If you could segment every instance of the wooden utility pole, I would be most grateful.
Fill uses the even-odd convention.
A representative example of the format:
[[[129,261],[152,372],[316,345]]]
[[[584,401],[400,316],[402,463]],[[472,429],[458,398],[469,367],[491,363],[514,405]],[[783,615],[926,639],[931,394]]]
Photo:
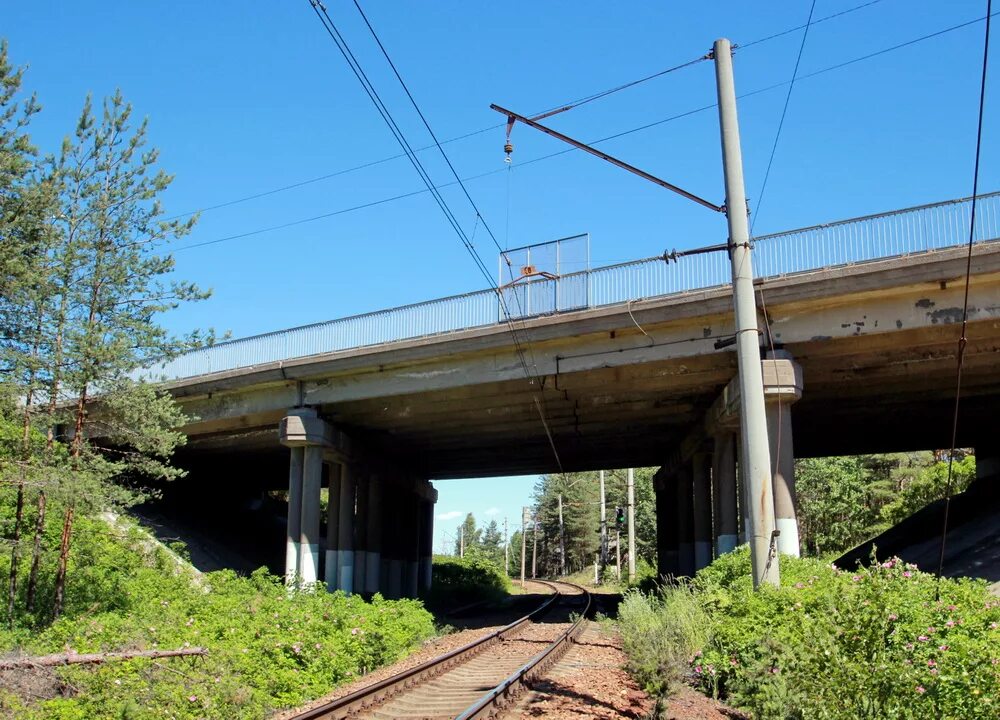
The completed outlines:
[[[605,484],[605,473],[602,469],[599,474],[600,480],[600,563],[602,571],[607,564],[608,546],[608,539],[606,509]]]

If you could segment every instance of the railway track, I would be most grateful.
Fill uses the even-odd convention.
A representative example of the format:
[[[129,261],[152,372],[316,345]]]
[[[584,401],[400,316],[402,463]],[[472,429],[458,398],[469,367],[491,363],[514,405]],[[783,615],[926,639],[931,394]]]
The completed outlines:
[[[342,718],[393,720],[404,718],[421,718],[427,720],[473,720],[496,717],[518,697],[524,689],[562,655],[580,632],[591,605],[590,594],[580,586],[559,581],[535,581],[552,588],[553,594],[531,613],[469,644],[343,697],[293,716],[291,720],[338,720]],[[548,622],[538,622],[544,616]]]

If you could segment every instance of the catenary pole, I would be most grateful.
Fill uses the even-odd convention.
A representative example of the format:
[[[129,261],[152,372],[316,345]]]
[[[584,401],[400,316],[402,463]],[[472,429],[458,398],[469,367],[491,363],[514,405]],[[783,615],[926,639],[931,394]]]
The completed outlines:
[[[628,577],[630,582],[635,581],[636,571],[635,546],[635,508],[634,485],[634,468],[629,468],[627,472],[628,534]]]
[[[560,542],[560,576],[566,576],[566,562],[565,541],[565,537],[563,519],[562,493],[558,494],[558,510]]]
[[[520,575],[522,590],[525,586],[526,562],[526,534],[528,510],[528,507],[522,507],[522,518],[521,541],[521,570]]]
[[[602,469],[599,474],[600,482],[600,562],[602,571],[607,564],[608,540],[606,510],[605,487],[605,474]]]
[[[531,575],[534,580],[537,576],[537,562],[538,540],[538,520],[537,515],[533,518],[533,538],[532,561],[532,571]]]
[[[775,527],[771,472],[761,366],[759,333],[755,298],[745,190],[733,72],[731,42],[720,38],[714,45],[720,127],[726,192],[726,212],[728,223],[737,345],[742,443],[742,465],[746,472],[750,518],[749,536],[754,588],[763,583],[779,585],[778,557],[775,551]]]
[[[508,519],[505,515],[504,522],[504,540],[505,562],[504,570],[506,575],[509,577],[509,552]]]

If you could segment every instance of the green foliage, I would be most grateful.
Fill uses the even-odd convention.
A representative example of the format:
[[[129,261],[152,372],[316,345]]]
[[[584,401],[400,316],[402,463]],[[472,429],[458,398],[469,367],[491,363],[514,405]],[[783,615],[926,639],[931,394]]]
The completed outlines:
[[[26,618],[12,631],[0,633],[0,652],[16,648],[31,654],[59,653],[68,647],[83,652],[204,646],[210,651],[207,658],[154,661],[138,660],[95,666],[72,666],[55,671],[63,683],[79,690],[79,694],[27,704],[0,691],[0,715],[28,720],[58,718],[116,719],[121,718],[260,718],[275,709],[303,703],[360,674],[400,657],[417,643],[434,633],[432,618],[416,600],[386,601],[377,595],[372,602],[319,590],[290,595],[280,580],[261,570],[246,578],[227,571],[205,575],[206,587],[195,587],[162,548],[151,546],[133,529],[121,537],[106,523],[85,517],[77,520],[78,541],[72,549],[64,615],[51,626],[29,631]]]
[[[447,610],[473,602],[498,600],[506,596],[510,589],[510,581],[500,565],[483,556],[474,553],[462,558],[447,556],[434,556],[433,563],[431,591],[427,599],[428,605]]]
[[[849,574],[813,559],[782,558],[782,588],[752,591],[748,549],[741,548],[700,571],[691,585],[665,589],[662,598],[639,598],[652,609],[669,602],[686,602],[693,596],[705,614],[705,642],[690,655],[689,674],[703,690],[745,709],[761,720],[792,718],[950,718],[966,720],[997,717],[1000,688],[1000,600],[989,594],[983,581],[943,579],[939,585],[934,577],[894,559]],[[678,641],[675,656],[691,647]]]
[[[558,575],[560,570],[560,555],[559,494],[563,500],[563,533],[566,555],[566,569],[568,573],[576,572],[592,565],[600,547],[600,503],[599,474],[594,472],[545,475],[539,479],[534,492],[535,512],[539,525],[539,543],[538,572],[542,575]],[[635,504],[637,559],[655,566],[656,544],[655,496],[653,486],[653,478],[656,468],[638,468],[634,470],[635,484]],[[613,539],[615,531],[615,507],[627,508],[626,470],[605,471],[605,495],[608,535]],[[627,529],[622,527],[623,548]]]
[[[796,462],[796,487],[800,535],[803,552],[813,556],[837,555],[869,539],[930,503],[944,496],[948,464],[929,452],[802,459]],[[972,455],[959,452],[953,470],[953,492],[962,492],[975,477],[975,460]]]
[[[629,670],[645,688],[656,694],[665,694],[688,674],[690,658],[707,642],[708,617],[691,586],[685,583],[659,596],[632,590],[626,593],[618,608],[618,619],[624,649],[629,659]]]

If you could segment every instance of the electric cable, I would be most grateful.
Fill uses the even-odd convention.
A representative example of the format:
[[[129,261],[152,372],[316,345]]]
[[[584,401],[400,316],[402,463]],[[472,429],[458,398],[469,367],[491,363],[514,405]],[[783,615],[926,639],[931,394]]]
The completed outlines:
[[[419,190],[386,198],[299,220],[202,242],[176,247],[174,252],[252,236],[346,213],[421,194],[429,190]],[[928,40],[982,21],[986,18],[980,17],[877,51],[798,76],[797,82],[812,78]],[[587,144],[595,145],[654,128],[667,123],[716,108],[716,103],[712,103],[591,141]],[[549,160],[576,151],[572,147],[517,163],[522,167]],[[736,99],[743,99],[775,90],[790,84],[786,80],[740,94]],[[503,172],[501,169],[462,178],[467,182]],[[459,137],[466,137],[502,127],[501,124]],[[377,164],[406,156],[400,155],[373,162]],[[172,217],[182,217],[201,211],[194,211]],[[245,200],[234,200],[223,205],[236,204]],[[363,166],[334,173],[343,174]],[[285,187],[296,187],[316,180]],[[446,187],[454,183],[443,183],[439,187]],[[265,194],[281,192],[280,188]],[[991,13],[989,17],[994,17],[999,13]],[[452,141],[444,140],[442,145]],[[424,149],[434,148],[433,144]]]
[[[357,0],[352,1],[372,36],[418,115],[467,200],[475,211],[477,220],[486,230],[498,251],[503,255],[503,250],[491,228],[479,209],[423,113],[381,40],[371,24]],[[510,314],[503,297],[503,291],[498,281],[496,290],[502,307],[507,319],[512,338],[520,356],[521,362],[529,383],[534,385],[537,380],[540,394],[541,377],[532,378],[524,357],[524,350],[520,347]],[[545,416],[543,395],[541,402],[536,394],[535,404],[553,452],[558,468],[562,473],[562,464]],[[517,290],[513,294],[518,306],[518,313],[523,325],[524,313]],[[537,363],[529,345],[529,353],[537,375]],[[508,272],[513,274],[508,263]]]
[[[978,113],[978,120],[973,179],[973,189],[970,214],[969,237],[967,250],[961,331],[957,351],[955,396],[948,463],[940,547],[936,581],[936,597],[940,598],[940,581],[943,573],[950,508],[954,477],[953,468],[957,440],[964,359],[967,341],[969,293],[974,242],[981,151],[987,75],[991,9],[992,0],[987,0],[987,8]]]
[[[752,240],[754,226],[762,205],[768,181],[784,124],[797,77],[800,64],[808,36],[816,3],[816,0],[812,0],[807,21],[805,25],[790,81],[769,157],[760,192],[757,199],[757,208],[752,215],[749,234]]]
[[[405,157],[406,153],[399,153],[322,175],[211,205],[169,216],[164,220],[172,220],[212,211],[255,200],[372,167]],[[704,57],[693,60],[593,94],[579,98],[541,112],[540,116],[545,116],[562,107],[576,107],[660,77],[678,69],[700,62]],[[499,123],[443,140],[440,144],[447,144],[456,142],[504,127],[504,123]],[[745,49],[783,36],[803,28],[798,26],[740,45],[740,48]],[[813,21],[813,25],[863,9],[883,0],[874,0]],[[416,148],[417,152],[433,149],[434,144]]]

